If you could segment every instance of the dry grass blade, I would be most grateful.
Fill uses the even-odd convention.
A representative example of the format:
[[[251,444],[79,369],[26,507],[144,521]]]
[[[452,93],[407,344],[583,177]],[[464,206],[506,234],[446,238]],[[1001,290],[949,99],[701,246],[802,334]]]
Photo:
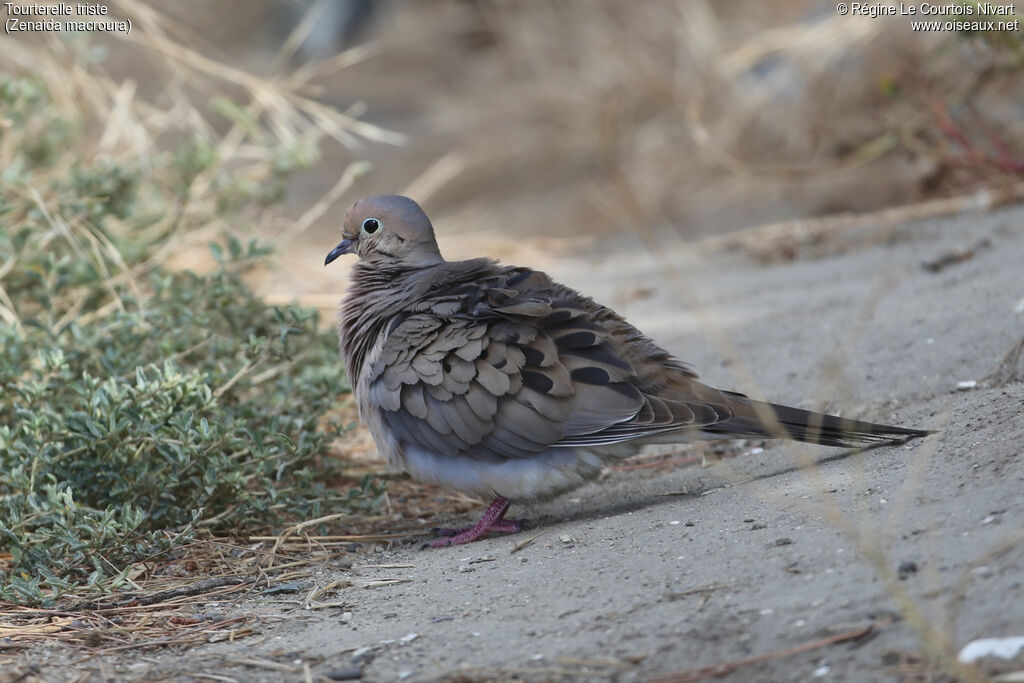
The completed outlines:
[[[510,549],[509,554],[514,554],[534,543],[538,539],[547,533],[547,530],[540,532],[517,543]]]
[[[1004,385],[1011,381],[1019,374],[1017,369],[1024,354],[1024,336],[1014,344],[1004,357],[996,368],[988,375],[981,380],[980,385],[988,387],[999,387]]]
[[[267,670],[282,673],[297,673],[303,670],[301,667],[283,664],[274,661],[249,658],[230,658],[225,660],[225,663],[230,664]]]
[[[348,580],[336,580],[324,586],[314,588],[306,596],[302,602],[304,609],[317,609],[327,607],[344,607],[346,603],[339,602],[327,603],[317,602],[317,598],[328,593],[336,591],[340,589],[352,586],[352,582]]]
[[[405,143],[405,138],[380,127],[353,119],[337,111],[289,90],[287,80],[263,78],[209,58],[167,38],[160,29],[161,23],[166,21],[153,8],[133,0],[118,0],[126,12],[138,17],[143,30],[132,32],[128,38],[154,51],[173,64],[185,66],[201,74],[245,88],[255,100],[268,100],[277,97],[295,110],[313,118],[333,137],[343,142],[351,141],[348,131],[370,140],[399,145]]]
[[[894,226],[934,217],[958,214],[973,211],[985,211],[1024,199],[1024,184],[1019,182],[1003,188],[995,188],[949,198],[934,199],[862,214],[840,214],[811,219],[788,220],[754,227],[724,235],[707,238],[699,243],[698,248],[710,252],[732,249],[742,249],[756,256],[771,256],[804,244],[827,242],[837,234],[890,229]]]
[[[345,169],[336,184],[316,203],[304,212],[302,216],[280,235],[279,241],[292,239],[306,230],[332,207],[352,186],[357,179],[369,172],[371,166],[366,162],[354,162]]]
[[[401,194],[415,198],[420,203],[426,202],[445,185],[462,173],[466,167],[466,160],[456,152],[449,152],[435,161],[406,187]]]
[[[876,623],[870,625],[812,641],[790,648],[760,655],[753,656],[712,665],[699,667],[654,678],[655,683],[685,683],[723,676],[748,666],[801,653],[835,644],[860,640],[885,624]]]
[[[380,579],[370,580],[363,583],[362,587],[369,589],[384,587],[405,583],[411,583],[413,580],[409,578],[390,578],[388,579]]]

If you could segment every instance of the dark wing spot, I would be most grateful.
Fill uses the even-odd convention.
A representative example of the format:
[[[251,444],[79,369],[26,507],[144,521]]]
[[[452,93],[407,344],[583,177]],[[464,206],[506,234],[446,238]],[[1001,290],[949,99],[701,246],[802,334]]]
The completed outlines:
[[[565,353],[578,357],[584,358],[593,363],[599,363],[625,370],[631,370],[631,366],[624,360],[615,354],[613,350],[609,344],[603,342],[595,347],[591,347],[583,351],[575,352],[571,349],[564,349]]]
[[[526,361],[526,365],[536,367],[540,367],[544,360],[544,356],[543,352],[535,348],[527,346],[521,349],[524,354]]]
[[[604,369],[596,367],[584,367],[576,369],[571,372],[571,378],[575,381],[582,382],[588,384],[600,385],[609,384],[611,377]]]
[[[545,318],[543,322],[548,325],[557,325],[568,321],[573,318],[573,314],[571,310],[561,309],[553,312]]]
[[[557,345],[561,348],[566,349],[581,348],[595,346],[599,341],[598,337],[593,333],[588,331],[580,331],[568,334],[558,338]]]
[[[522,374],[523,381],[526,386],[541,393],[548,393],[554,386],[554,381],[545,374],[529,371],[523,371]]]

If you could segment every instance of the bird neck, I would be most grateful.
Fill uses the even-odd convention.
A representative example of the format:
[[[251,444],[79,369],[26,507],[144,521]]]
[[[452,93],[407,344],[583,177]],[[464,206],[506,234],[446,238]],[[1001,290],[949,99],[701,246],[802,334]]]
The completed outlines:
[[[342,307],[342,317],[339,327],[339,344],[345,359],[350,382],[357,384],[367,355],[391,322],[403,313],[414,309],[417,303],[441,290],[446,290],[493,275],[499,268],[494,260],[481,258],[464,261],[443,261],[423,267],[411,267],[393,262],[388,263],[360,261],[351,270],[351,283]]]
[[[339,327],[339,344],[345,360],[350,382],[355,386],[359,379],[367,354],[376,342],[388,321],[420,297],[423,282],[429,282],[430,276],[425,273],[426,268],[399,267],[395,262],[372,263],[360,260],[352,269],[350,286],[342,308],[342,316]]]

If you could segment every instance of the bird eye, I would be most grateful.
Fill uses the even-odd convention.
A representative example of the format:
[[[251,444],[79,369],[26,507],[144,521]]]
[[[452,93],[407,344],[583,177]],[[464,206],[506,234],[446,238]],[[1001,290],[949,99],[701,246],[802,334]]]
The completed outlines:
[[[368,218],[363,221],[362,226],[362,230],[367,234],[372,234],[376,232],[380,227],[380,223],[378,219],[374,218]]]

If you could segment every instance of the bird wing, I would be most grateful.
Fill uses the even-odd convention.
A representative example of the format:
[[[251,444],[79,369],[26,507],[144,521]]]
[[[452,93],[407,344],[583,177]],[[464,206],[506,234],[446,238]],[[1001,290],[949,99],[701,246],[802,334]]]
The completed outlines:
[[[432,293],[389,323],[382,351],[369,370],[368,396],[399,440],[449,455],[509,458],[529,457],[553,446],[597,446],[716,423],[732,416],[717,391],[682,402],[657,396],[659,386],[691,381],[694,374],[612,312],[538,272],[520,268],[506,268],[482,282],[477,280]]]

